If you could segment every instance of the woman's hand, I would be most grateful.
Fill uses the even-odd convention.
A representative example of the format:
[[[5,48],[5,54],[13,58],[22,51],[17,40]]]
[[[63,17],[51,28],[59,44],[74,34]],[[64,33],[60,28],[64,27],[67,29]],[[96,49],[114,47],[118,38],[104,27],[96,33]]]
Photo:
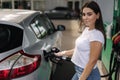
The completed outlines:
[[[66,51],[60,51],[62,52],[54,53],[56,56],[65,56]]]
[[[54,55],[59,56],[66,56],[71,58],[73,54],[74,50],[75,49],[70,49],[72,50],[67,50],[56,53],[54,53]]]

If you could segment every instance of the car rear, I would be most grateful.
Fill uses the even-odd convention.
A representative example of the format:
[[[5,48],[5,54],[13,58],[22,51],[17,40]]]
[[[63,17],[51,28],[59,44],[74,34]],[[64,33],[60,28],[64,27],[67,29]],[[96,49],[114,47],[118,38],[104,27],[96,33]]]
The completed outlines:
[[[25,18],[27,18],[31,15],[35,13],[35,11],[23,10],[13,10],[1,9],[0,12],[0,44],[1,44],[0,47],[0,80],[49,80],[50,73],[50,69],[49,65],[51,64],[42,62],[43,60],[42,58],[41,60],[41,55],[30,55],[25,53],[22,46],[24,41],[22,41],[28,37],[23,35],[25,35],[25,29],[24,27],[20,25],[20,23],[24,23]],[[44,73],[41,73],[42,72]]]
[[[31,80],[39,80],[39,78],[35,77],[33,76],[38,74],[34,73],[36,69],[40,66],[41,61],[41,57],[40,55],[36,55],[32,56],[24,53],[24,50],[23,52],[22,47],[23,33],[24,35],[23,30],[19,25],[19,27],[12,25],[1,23],[0,24],[0,45],[1,43],[0,48],[0,80],[28,80],[28,79]]]
[[[52,65],[51,65],[50,61],[46,61],[43,54],[43,49],[47,51],[48,50],[53,47],[57,47],[61,44],[60,42],[61,36],[61,32],[57,31],[58,30],[56,28],[55,30],[53,25],[49,19],[42,15],[40,15],[41,13],[37,11],[23,10],[0,10],[0,50],[0,80],[49,80],[50,78]],[[63,28],[59,26],[60,29],[58,29],[59,30]]]

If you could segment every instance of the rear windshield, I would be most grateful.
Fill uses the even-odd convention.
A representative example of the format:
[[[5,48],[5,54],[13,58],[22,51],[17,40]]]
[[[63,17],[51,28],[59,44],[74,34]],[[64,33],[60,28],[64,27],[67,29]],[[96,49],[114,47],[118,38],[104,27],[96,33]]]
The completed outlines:
[[[18,47],[22,45],[23,35],[23,30],[14,26],[2,24],[0,24],[0,53],[13,49]]]

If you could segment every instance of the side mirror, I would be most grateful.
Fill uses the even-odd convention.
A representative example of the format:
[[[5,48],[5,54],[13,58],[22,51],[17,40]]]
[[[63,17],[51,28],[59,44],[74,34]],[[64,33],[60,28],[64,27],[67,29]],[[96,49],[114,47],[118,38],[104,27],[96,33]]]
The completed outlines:
[[[57,27],[57,31],[64,31],[65,30],[65,26],[63,25],[58,25]]]

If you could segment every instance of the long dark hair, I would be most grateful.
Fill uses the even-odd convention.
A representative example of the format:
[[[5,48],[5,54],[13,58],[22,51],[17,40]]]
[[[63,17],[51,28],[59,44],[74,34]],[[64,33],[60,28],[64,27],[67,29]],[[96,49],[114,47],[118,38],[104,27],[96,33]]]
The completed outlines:
[[[94,14],[98,14],[99,12],[99,17],[96,21],[95,23],[95,27],[96,29],[101,31],[103,33],[105,42],[104,47],[105,50],[106,46],[106,39],[105,28],[104,28],[102,16],[100,8],[98,4],[94,1],[87,1],[89,2],[85,3],[81,10],[81,14],[82,13],[84,8],[86,7],[91,9],[96,13]],[[81,18],[81,22],[82,24],[82,20]]]

